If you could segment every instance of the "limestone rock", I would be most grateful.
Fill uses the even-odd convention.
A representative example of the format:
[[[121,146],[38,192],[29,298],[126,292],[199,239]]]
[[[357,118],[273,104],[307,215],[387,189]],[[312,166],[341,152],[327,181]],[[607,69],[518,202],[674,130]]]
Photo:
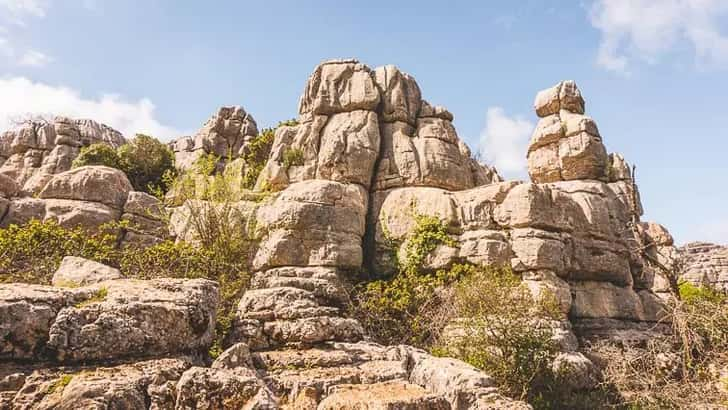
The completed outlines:
[[[133,189],[125,174],[121,170],[103,166],[83,166],[54,176],[40,192],[39,197],[45,199],[66,199],[84,201],[97,202],[119,210],[123,209],[129,193]]]
[[[175,166],[182,171],[190,169],[198,158],[206,154],[212,154],[220,157],[223,162],[228,158],[234,159],[239,157],[245,149],[246,144],[250,142],[258,133],[257,125],[253,117],[240,106],[222,106],[201,128],[193,137],[187,136],[174,141],[170,145],[175,154]]]
[[[318,65],[308,80],[305,91],[299,102],[299,114],[302,122],[307,122],[312,115],[328,115],[346,111],[363,110],[373,111],[376,107],[380,100],[380,95],[369,68],[356,60],[350,59],[348,60],[330,60]]]
[[[122,277],[121,273],[118,269],[110,267],[94,261],[78,257],[71,256],[67,256],[63,258],[59,267],[54,274],[52,280],[52,285],[59,287],[73,287],[90,285],[108,280],[121,279]]]
[[[170,409],[175,405],[174,385],[186,369],[191,366],[191,360],[184,358],[157,359],[113,366],[94,367],[87,366],[41,369],[36,370],[27,376],[10,401],[10,409],[54,409],[67,410],[83,408]]]
[[[374,77],[376,84],[380,91],[382,98],[381,116],[384,122],[389,122],[402,121],[414,125],[422,103],[420,89],[413,77],[401,71],[396,67],[392,65],[375,68]],[[432,113],[434,117],[434,109]]]
[[[532,136],[527,155],[529,174],[533,181],[539,183],[585,179],[598,180],[608,180],[609,160],[595,121],[584,115],[584,103],[579,90],[573,81],[565,81],[549,89],[539,92],[534,105],[537,113],[541,118]]]
[[[360,385],[345,384],[334,387],[331,392],[318,406],[317,410],[354,410],[364,408],[368,409],[417,410],[445,410],[451,408],[448,402],[441,396],[430,394],[423,388],[419,386],[400,381],[389,381],[374,384]]]
[[[682,258],[684,258],[685,272],[680,278],[697,286],[704,285],[708,285],[713,286],[719,289],[728,289],[728,247],[715,244],[699,242],[694,242],[681,247],[679,251]]]
[[[225,410],[248,409],[269,409],[278,408],[277,404],[271,393],[252,370],[245,368],[226,369],[214,368],[192,367],[183,374],[176,386],[177,395],[175,409]]]
[[[140,357],[188,352],[204,349],[211,345],[214,329],[217,288],[214,282],[198,279],[194,280],[160,279],[151,281],[115,280],[79,288],[57,288],[35,285],[10,284],[0,286],[0,332],[4,341],[0,346],[0,357],[15,359],[44,358],[66,362],[113,359],[123,357]]]
[[[574,390],[585,390],[594,389],[598,384],[600,380],[599,370],[594,363],[581,353],[575,352],[570,352],[566,353],[560,353],[553,361],[552,366],[552,370],[557,376],[559,380]]]
[[[317,166],[317,178],[343,182],[357,183],[365,187],[369,186],[372,174],[379,149],[380,138],[377,117],[373,111],[359,111],[335,114],[331,116],[322,131]]]

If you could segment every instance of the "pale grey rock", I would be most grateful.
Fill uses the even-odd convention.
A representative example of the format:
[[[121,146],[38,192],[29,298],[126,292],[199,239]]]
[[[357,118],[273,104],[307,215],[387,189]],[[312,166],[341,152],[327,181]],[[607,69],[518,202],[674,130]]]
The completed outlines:
[[[125,174],[121,170],[103,166],[83,166],[54,176],[39,193],[39,197],[43,199],[63,199],[96,202],[121,210],[129,194],[133,189]]]
[[[333,387],[328,396],[315,407],[319,410],[352,410],[365,408],[370,409],[415,410],[447,410],[452,408],[442,395],[433,395],[420,386],[401,381],[387,381],[373,384],[344,384]]]
[[[7,206],[7,211],[3,214],[5,215],[0,222],[0,227],[6,227],[12,224],[21,225],[26,223],[34,219],[39,220],[45,219],[46,209],[46,204],[44,200],[30,197],[24,197],[11,200]]]
[[[167,355],[206,349],[212,343],[217,299],[217,287],[214,282],[203,280],[160,279],[151,281],[113,280],[79,288],[58,288],[36,285],[13,284],[0,286],[0,333],[4,341],[0,346],[0,357],[15,359],[47,359],[67,362]]]
[[[0,197],[9,198],[17,196],[20,190],[20,186],[15,182],[15,180],[4,174],[0,173]]]
[[[90,285],[108,280],[121,279],[122,275],[118,269],[90,260],[73,256],[65,256],[52,278],[52,285],[59,287],[74,287]]]
[[[240,367],[232,369],[193,367],[183,373],[176,386],[176,403],[174,409],[179,410],[195,409],[200,410],[270,409],[279,408],[272,394],[252,370]]]
[[[602,318],[649,322],[655,322],[666,319],[667,315],[663,303],[652,292],[646,291],[637,292],[630,287],[621,287],[605,282],[576,282],[571,285],[571,289],[574,296],[572,306],[571,317],[578,319],[595,319]]]
[[[175,404],[174,385],[185,370],[191,366],[191,361],[186,358],[163,358],[113,366],[89,367],[38,369],[28,376],[21,387],[10,401],[10,409],[52,409],[67,410],[85,408],[164,409],[173,409]]]
[[[379,149],[380,137],[377,117],[374,112],[358,110],[350,112],[335,114],[329,117],[328,121],[322,131],[317,164],[316,178],[343,182],[356,183],[368,188],[371,181],[371,177]]]
[[[374,110],[380,101],[380,94],[373,77],[371,69],[355,60],[331,60],[319,64],[309,78],[304,92],[299,101],[299,114],[301,122],[306,122],[314,115],[328,115],[342,112],[358,110]]]
[[[117,209],[98,202],[93,202],[64,199],[44,199],[45,207],[45,211],[39,215],[35,215],[38,220],[40,215],[44,221],[52,220],[64,227],[69,228],[82,227],[91,229],[96,228],[103,224],[116,221],[121,217],[121,212]]]
[[[558,377],[559,381],[563,383],[571,389],[576,390],[588,390],[596,388],[601,379],[600,371],[594,363],[581,353],[577,352],[569,352],[567,353],[560,353],[553,361],[551,366],[554,374]]]
[[[719,289],[728,289],[728,247],[710,243],[698,242],[692,242],[680,248],[679,255],[674,256],[682,258],[685,267],[681,279],[685,280],[697,286],[706,285],[712,286]]]
[[[539,117],[545,117],[557,113],[561,110],[567,110],[574,113],[584,114],[584,101],[579,90],[574,81],[568,80],[560,83],[550,88],[540,91],[537,95],[534,102],[534,108]]]
[[[384,122],[389,122],[402,121],[414,125],[422,104],[421,96],[421,92],[417,83],[410,75],[401,71],[396,67],[392,65],[385,66],[374,69],[374,78],[381,95],[382,102],[380,112],[381,117]],[[443,109],[437,112],[442,115]],[[434,110],[430,113],[434,116]]]

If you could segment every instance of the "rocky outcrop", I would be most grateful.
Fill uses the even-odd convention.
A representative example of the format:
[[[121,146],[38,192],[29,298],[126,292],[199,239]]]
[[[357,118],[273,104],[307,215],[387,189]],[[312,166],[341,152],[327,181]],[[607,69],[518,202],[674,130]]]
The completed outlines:
[[[157,242],[166,236],[165,211],[159,200],[145,193],[134,191],[125,174],[120,170],[103,166],[83,166],[51,176],[36,196],[12,197],[4,203],[5,211],[0,213],[0,226],[6,227],[11,224],[23,224],[33,219],[44,221],[52,220],[65,227],[96,228],[104,224],[123,220],[128,221],[128,226],[120,239],[123,243],[145,244]],[[0,208],[4,199],[0,196]]]
[[[52,277],[52,285],[58,287],[76,287],[89,285],[109,280],[122,279],[121,273],[118,269],[110,267],[94,261],[78,257],[70,256],[66,256],[62,260],[60,265]]]
[[[213,154],[221,158],[221,161],[238,158],[244,151],[246,146],[258,133],[257,125],[252,116],[239,106],[225,106],[218,109],[217,113],[210,118],[194,136],[188,136],[180,138],[169,144],[175,155],[175,166],[181,171],[189,169],[201,155]]]
[[[117,131],[107,126],[91,120],[57,117],[52,121],[29,121],[12,130],[0,134],[0,173],[12,178],[21,188],[20,192],[29,195],[37,194],[54,174],[70,170],[72,162],[78,154],[81,147],[97,143],[104,143],[116,148],[126,142],[123,136]]]
[[[684,268],[681,278],[697,286],[704,285],[708,285],[721,290],[728,290],[728,247],[715,244],[700,242],[693,242],[683,246],[679,250],[679,254],[682,259],[682,263]]]
[[[45,286],[20,284],[0,285],[0,360],[35,360],[44,359],[60,362],[71,362],[105,360],[129,357],[145,357],[194,352],[210,347],[214,333],[215,313],[218,296],[217,285],[213,282],[199,279],[193,280],[159,279],[150,281],[126,280],[112,280],[77,288],[57,288]]]

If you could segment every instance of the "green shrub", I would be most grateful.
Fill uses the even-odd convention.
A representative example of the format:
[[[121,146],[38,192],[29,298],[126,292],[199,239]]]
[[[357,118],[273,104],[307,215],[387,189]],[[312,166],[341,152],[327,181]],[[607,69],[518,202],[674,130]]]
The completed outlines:
[[[304,164],[304,154],[302,150],[297,148],[290,148],[283,152],[283,165],[287,168],[293,166],[300,166]]]
[[[681,282],[678,286],[680,298],[683,301],[689,304],[698,304],[706,302],[716,304],[720,304],[726,302],[726,294],[711,287],[703,285],[704,286],[696,286],[688,282]]]
[[[174,154],[167,145],[152,137],[138,133],[136,137],[126,144],[122,145],[118,150],[120,169],[124,171],[135,189],[140,191],[151,192],[158,188],[166,191],[167,187],[163,186],[163,177],[166,173],[173,172],[174,168]]]
[[[121,169],[119,156],[116,150],[108,144],[101,143],[97,143],[81,148],[78,156],[74,160],[72,164],[73,168],[89,165],[101,165],[119,169]]]
[[[251,189],[255,186],[257,179],[264,167],[271,150],[274,141],[275,129],[266,128],[254,139],[250,143],[246,151],[243,156],[246,165],[246,169],[242,179],[242,184],[244,188]]]
[[[421,215],[413,211],[415,226],[404,240],[405,260],[400,263],[396,250],[402,245],[397,241],[393,241],[385,231],[385,238],[395,252],[394,258],[397,262],[398,271],[392,278],[363,283],[355,287],[350,311],[362,324],[375,341],[385,344],[393,344],[404,343],[426,348],[431,346],[443,324],[431,319],[441,301],[440,289],[468,273],[471,267],[467,265],[457,265],[451,269],[434,272],[424,272],[422,266],[428,254],[439,245],[444,244],[454,246],[454,241],[446,232],[446,227],[437,217]]]
[[[152,137],[138,133],[135,138],[115,150],[107,144],[98,143],[82,148],[78,156],[73,162],[73,168],[88,165],[103,165],[119,169],[125,173],[135,190],[143,191],[160,196],[171,187],[170,183],[175,178],[174,154],[167,145]]]
[[[51,221],[43,222],[33,220],[23,226],[11,225],[5,229],[0,229],[0,282],[18,282],[50,284],[53,273],[57,270],[64,256],[77,256],[95,260],[107,264],[114,264],[116,256],[116,248],[117,236],[115,232],[101,231],[94,233],[90,233],[82,228],[66,229]]]
[[[551,389],[556,387],[555,378],[551,371],[551,363],[557,352],[557,347],[552,339],[553,331],[549,322],[560,319],[558,304],[554,298],[534,298],[528,288],[523,285],[520,277],[507,268],[479,268],[471,269],[469,274],[455,284],[453,299],[454,308],[453,317],[457,318],[450,336],[442,339],[438,350],[442,353],[461,359],[483,370],[495,379],[502,391],[511,396],[532,401],[536,399],[544,400],[543,396]]]

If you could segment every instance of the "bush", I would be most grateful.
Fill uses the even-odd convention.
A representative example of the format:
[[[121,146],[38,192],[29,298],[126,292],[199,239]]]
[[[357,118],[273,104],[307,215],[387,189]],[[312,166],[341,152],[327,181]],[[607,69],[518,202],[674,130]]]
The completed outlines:
[[[174,171],[174,154],[169,147],[152,137],[138,133],[136,137],[126,144],[122,145],[118,150],[120,169],[124,171],[132,184],[136,190],[148,192],[153,192],[160,189],[166,191],[169,187],[163,182],[163,176]]]
[[[42,222],[34,220],[23,226],[11,225],[6,229],[0,229],[0,281],[5,283],[16,282],[50,284],[53,273],[57,270],[64,256],[77,256],[95,260],[102,263],[114,264],[116,257],[116,248],[117,237],[114,232],[103,231],[96,233],[90,233],[81,228],[69,229],[64,228],[53,222]]]
[[[304,154],[302,150],[297,148],[290,148],[283,152],[283,165],[287,168],[294,166],[299,166],[304,164]]]
[[[107,144],[101,143],[97,143],[81,148],[78,156],[74,160],[72,164],[73,168],[89,165],[101,165],[119,169],[121,169],[119,156],[116,150]]]
[[[546,400],[542,397],[557,384],[551,370],[551,364],[558,350],[553,340],[552,322],[560,319],[558,304],[554,298],[534,298],[528,288],[523,285],[520,277],[507,268],[494,268],[476,267],[454,285],[452,317],[456,318],[452,326],[441,340],[437,352],[461,359],[482,370],[494,378],[503,392],[517,398],[532,401]]]
[[[354,288],[350,311],[362,324],[373,339],[379,343],[388,344],[404,343],[426,348],[430,347],[444,324],[440,321],[433,321],[431,316],[435,314],[444,296],[444,287],[468,272],[470,268],[466,265],[459,265],[450,270],[443,270],[436,272],[424,272],[422,266],[427,255],[440,244],[454,245],[454,241],[446,232],[446,227],[437,217],[421,215],[413,211],[415,226],[404,240],[405,261],[399,261],[397,251],[402,244],[392,240],[385,231],[385,237],[393,251],[398,271],[394,277],[360,284]]]
[[[125,173],[135,190],[147,192],[158,196],[169,190],[171,181],[175,178],[174,155],[169,147],[153,137],[138,134],[135,138],[115,150],[107,144],[98,143],[82,148],[78,156],[73,163],[73,167],[78,167],[86,165],[103,165],[119,169]]]
[[[260,174],[266,163],[274,141],[275,129],[270,128],[266,128],[254,139],[250,143],[246,151],[243,156],[246,166],[245,172],[242,178],[242,184],[245,189],[253,189]]]

